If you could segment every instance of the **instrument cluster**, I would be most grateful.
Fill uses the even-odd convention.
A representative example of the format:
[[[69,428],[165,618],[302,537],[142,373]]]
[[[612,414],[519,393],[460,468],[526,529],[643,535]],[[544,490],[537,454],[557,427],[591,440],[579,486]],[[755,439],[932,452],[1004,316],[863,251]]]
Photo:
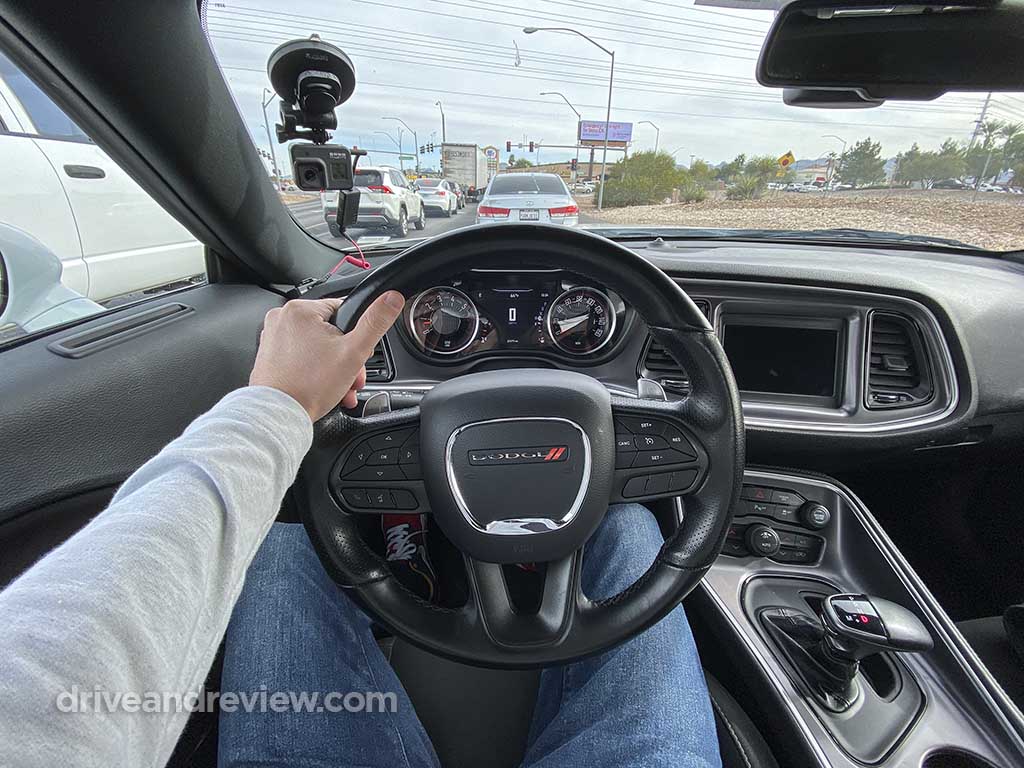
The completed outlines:
[[[549,353],[576,358],[596,357],[608,349],[624,321],[625,305],[617,295],[600,287],[585,284],[570,274],[559,270],[478,270],[421,292],[406,304],[405,328],[418,350],[429,357],[441,360],[461,359],[482,353],[493,352]]]

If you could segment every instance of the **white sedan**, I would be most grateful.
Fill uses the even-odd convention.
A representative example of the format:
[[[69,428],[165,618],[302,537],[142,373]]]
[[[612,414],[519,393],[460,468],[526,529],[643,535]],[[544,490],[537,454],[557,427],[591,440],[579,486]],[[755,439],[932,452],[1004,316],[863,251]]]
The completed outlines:
[[[554,174],[532,173],[507,173],[495,176],[491,181],[477,209],[476,222],[540,222],[576,226],[579,222],[579,208],[561,177]]]

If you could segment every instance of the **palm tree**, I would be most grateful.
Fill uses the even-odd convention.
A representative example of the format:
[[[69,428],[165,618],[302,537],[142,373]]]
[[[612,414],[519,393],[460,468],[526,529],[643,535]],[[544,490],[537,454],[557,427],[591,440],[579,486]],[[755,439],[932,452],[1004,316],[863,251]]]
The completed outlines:
[[[997,120],[987,120],[982,124],[981,129],[984,138],[982,146],[988,150],[983,168],[981,174],[976,177],[972,201],[976,200],[981,181],[987,177],[987,172],[995,146],[994,145],[994,139],[1001,131],[1003,126],[1002,122]]]
[[[999,176],[1006,165],[1007,155],[1009,149],[1012,141],[1017,135],[1024,133],[1024,123],[1018,122],[1017,123],[1005,122],[1000,125],[998,135],[1004,139],[1002,157],[994,178],[993,183],[997,182]]]

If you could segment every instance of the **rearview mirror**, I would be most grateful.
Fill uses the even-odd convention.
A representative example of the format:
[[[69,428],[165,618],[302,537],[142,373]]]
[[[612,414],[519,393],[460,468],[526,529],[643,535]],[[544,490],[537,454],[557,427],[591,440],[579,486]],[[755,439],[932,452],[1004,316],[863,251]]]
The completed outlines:
[[[797,0],[780,11],[763,45],[757,68],[757,79],[762,85],[808,91],[852,91],[861,98],[860,106],[870,106],[886,99],[931,100],[949,91],[1019,91],[1024,83],[1024,0],[1002,0],[948,4],[907,3],[900,0],[855,2],[832,0]],[[834,106],[825,95],[799,101],[805,106]]]

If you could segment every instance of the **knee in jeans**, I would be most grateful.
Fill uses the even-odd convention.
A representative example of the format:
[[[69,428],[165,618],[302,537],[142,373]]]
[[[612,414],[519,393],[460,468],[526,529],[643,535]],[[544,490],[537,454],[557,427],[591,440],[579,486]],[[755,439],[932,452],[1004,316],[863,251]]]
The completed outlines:
[[[625,551],[636,557],[644,557],[647,564],[651,563],[664,542],[657,522],[652,512],[642,505],[635,503],[625,503],[610,506],[603,521],[594,536],[595,543],[612,546],[617,550]]]

